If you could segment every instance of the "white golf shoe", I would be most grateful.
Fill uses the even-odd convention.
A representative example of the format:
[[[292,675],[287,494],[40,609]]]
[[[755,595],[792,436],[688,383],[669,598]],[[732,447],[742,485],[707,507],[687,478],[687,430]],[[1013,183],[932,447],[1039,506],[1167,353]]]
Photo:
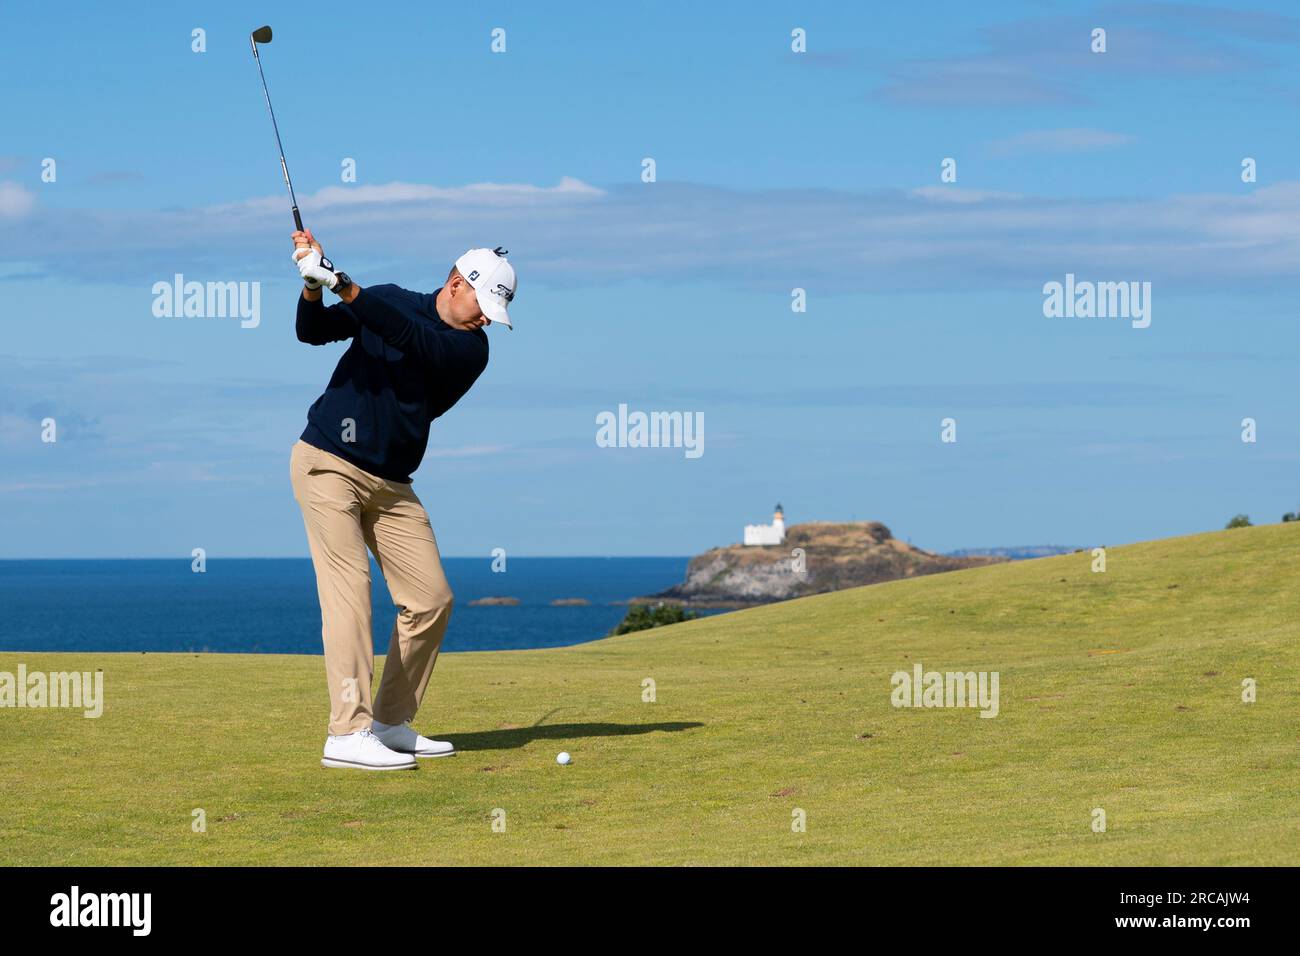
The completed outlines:
[[[388,748],[368,729],[345,735],[328,735],[321,764],[327,768],[346,768],[379,771],[416,769],[415,757],[408,753],[400,753]]]
[[[387,725],[375,720],[372,724],[372,733],[390,750],[420,758],[430,758],[454,755],[455,751],[453,744],[446,741],[431,740],[418,734],[410,725],[409,720],[399,725]]]

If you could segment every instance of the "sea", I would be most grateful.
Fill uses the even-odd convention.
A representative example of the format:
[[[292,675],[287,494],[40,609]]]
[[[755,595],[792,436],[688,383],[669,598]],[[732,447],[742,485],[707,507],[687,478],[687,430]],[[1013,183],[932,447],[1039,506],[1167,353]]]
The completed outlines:
[[[203,572],[195,572],[188,557],[181,559],[103,560],[0,560],[0,651],[115,652],[322,653],[320,612],[310,559],[208,559]],[[628,599],[657,592],[684,580],[688,557],[509,557],[504,572],[494,572],[491,558],[448,557],[442,563],[456,600],[443,648],[447,652],[554,647],[600,640],[625,617]],[[377,653],[385,653],[397,611],[372,560],[373,634]],[[496,596],[517,597],[518,606],[469,606],[474,599]],[[585,598],[586,606],[552,606],[553,600]]]

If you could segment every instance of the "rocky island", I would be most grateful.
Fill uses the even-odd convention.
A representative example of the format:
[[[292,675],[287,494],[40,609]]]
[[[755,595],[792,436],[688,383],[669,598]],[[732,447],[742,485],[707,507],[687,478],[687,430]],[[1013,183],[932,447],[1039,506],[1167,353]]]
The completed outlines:
[[[996,563],[1007,559],[990,556],[956,557],[932,553],[894,538],[889,528],[879,522],[842,522],[814,521],[780,528],[783,538],[780,544],[737,544],[712,549],[690,560],[685,581],[662,592],[635,599],[633,603],[669,603],[702,608],[738,608],[870,584]]]

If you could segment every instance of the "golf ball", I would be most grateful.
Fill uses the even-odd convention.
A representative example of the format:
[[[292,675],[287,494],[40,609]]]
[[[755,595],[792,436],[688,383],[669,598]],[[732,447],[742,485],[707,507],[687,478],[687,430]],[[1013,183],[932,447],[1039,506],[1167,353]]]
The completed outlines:
[[[562,765],[566,765],[570,763],[571,757],[568,752],[560,752],[556,759],[558,764]]]

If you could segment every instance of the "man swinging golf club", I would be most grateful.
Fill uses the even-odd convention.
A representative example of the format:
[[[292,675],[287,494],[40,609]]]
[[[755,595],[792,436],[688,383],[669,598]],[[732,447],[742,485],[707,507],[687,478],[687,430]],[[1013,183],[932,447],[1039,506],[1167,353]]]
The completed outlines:
[[[506,310],[516,291],[516,276],[502,249],[471,249],[457,260],[441,289],[427,295],[389,284],[363,288],[332,267],[309,230],[294,231],[294,259],[305,284],[297,308],[296,330],[299,341],[314,345],[351,340],[322,396],[308,410],[308,424],[291,455],[291,484],[303,515],[317,582],[331,713],[322,766],[374,770],[413,769],[417,758],[453,755],[453,744],[420,736],[409,724],[419,709],[447,627],[453,601],[428,516],[410,481],[425,452],[431,422],[446,412],[466,393],[488,364],[487,324],[512,326]],[[379,690],[372,701],[373,655],[368,550],[373,553],[398,610]],[[327,307],[322,300],[325,287],[341,300]]]

